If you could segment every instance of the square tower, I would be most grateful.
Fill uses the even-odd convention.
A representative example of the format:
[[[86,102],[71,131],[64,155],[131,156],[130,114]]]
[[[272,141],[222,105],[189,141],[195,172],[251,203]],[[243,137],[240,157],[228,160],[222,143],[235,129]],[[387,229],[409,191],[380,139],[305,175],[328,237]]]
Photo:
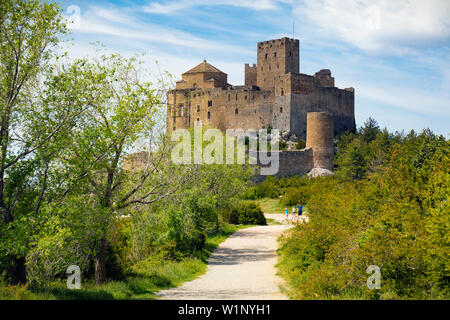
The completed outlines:
[[[256,64],[253,64],[253,66],[249,66],[249,64],[245,64],[245,86],[256,86],[257,84],[257,68]]]
[[[279,39],[260,42],[257,45],[257,86],[264,90],[270,90],[274,88],[274,80],[276,76],[288,73],[299,73],[299,40],[285,37]]]

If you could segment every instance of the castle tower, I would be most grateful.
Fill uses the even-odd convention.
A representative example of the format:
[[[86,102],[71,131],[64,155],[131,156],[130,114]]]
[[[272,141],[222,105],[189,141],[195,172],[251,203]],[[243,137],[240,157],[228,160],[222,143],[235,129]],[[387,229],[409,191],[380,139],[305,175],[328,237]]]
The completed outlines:
[[[256,64],[253,64],[253,66],[249,66],[249,64],[245,64],[245,86],[256,86],[257,84],[257,68]]]
[[[314,166],[316,168],[322,168],[330,170],[333,170],[334,163],[334,135],[333,116],[326,112],[307,112],[307,135],[306,148],[312,148],[313,152]]]
[[[221,71],[207,62],[205,59],[203,62],[193,68],[182,74],[182,80],[176,83],[176,89],[195,88],[208,88],[227,87],[227,74]]]
[[[299,39],[292,39],[285,37],[283,38],[274,40],[259,42],[257,46],[257,86],[264,90],[270,90],[274,88],[274,79],[279,75],[285,74],[290,72],[295,73],[299,73]]]

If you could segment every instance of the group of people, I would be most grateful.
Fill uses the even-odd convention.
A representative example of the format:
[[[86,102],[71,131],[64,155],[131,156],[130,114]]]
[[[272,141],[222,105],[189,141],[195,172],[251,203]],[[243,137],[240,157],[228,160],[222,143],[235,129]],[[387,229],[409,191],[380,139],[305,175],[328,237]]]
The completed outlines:
[[[301,217],[303,212],[303,208],[301,204],[300,203],[297,207],[293,206],[292,209],[292,220],[297,219],[298,221]],[[288,220],[289,220],[289,210],[286,206],[285,211],[285,219]]]

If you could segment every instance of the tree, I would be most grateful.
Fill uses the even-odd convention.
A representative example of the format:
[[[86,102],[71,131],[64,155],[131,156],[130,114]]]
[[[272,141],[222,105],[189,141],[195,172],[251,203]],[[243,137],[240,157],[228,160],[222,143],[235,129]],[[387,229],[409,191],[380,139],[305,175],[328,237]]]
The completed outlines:
[[[135,57],[127,59],[119,55],[102,55],[90,61],[84,59],[76,60],[72,64],[64,66],[61,75],[53,80],[55,98],[63,105],[71,105],[76,109],[86,105],[86,110],[70,134],[70,145],[63,160],[66,171],[66,181],[67,189],[62,195],[90,194],[93,209],[89,214],[99,214],[100,234],[96,240],[95,253],[95,278],[97,285],[106,281],[105,261],[106,233],[113,220],[121,215],[122,210],[133,204],[149,205],[172,194],[182,185],[189,175],[167,178],[160,169],[162,163],[169,160],[168,144],[162,143],[158,148],[151,142],[147,151],[127,156],[129,152],[138,148],[145,142],[152,140],[156,122],[163,107],[163,93],[152,87],[151,83],[141,80],[141,63]],[[70,89],[71,95],[65,94]]]
[[[369,143],[375,139],[378,133],[380,133],[380,129],[376,120],[370,117],[369,118],[369,119],[365,121],[364,126],[360,128],[360,132],[359,132],[364,142]]]
[[[42,175],[42,184],[38,186],[41,190],[37,194],[32,193],[29,200],[36,201],[33,212],[38,212],[46,187],[45,181],[48,173],[48,159],[37,160],[35,154],[54,138],[71,122],[72,112],[63,108],[49,112],[48,105],[39,103],[35,104],[37,96],[33,97],[28,95],[31,82],[38,81],[41,74],[47,65],[61,36],[67,32],[58,5],[37,0],[22,1],[12,0],[2,0],[0,7],[0,213],[2,217],[2,224],[1,233],[13,232],[19,227],[12,224],[17,221],[18,208],[17,203],[17,196],[26,185],[26,180],[38,172]],[[8,249],[7,254],[10,258],[10,276],[13,284],[26,282],[24,248],[18,245]],[[16,230],[25,236],[26,230]]]

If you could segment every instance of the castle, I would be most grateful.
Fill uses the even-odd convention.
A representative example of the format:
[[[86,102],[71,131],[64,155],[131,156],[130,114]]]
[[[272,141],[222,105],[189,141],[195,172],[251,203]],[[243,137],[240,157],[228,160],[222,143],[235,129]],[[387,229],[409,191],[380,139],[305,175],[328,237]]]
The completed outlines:
[[[188,71],[182,74],[182,79],[176,83],[176,88],[168,93],[167,131],[192,127],[197,121],[222,130],[231,129],[255,130],[267,128],[278,129],[282,132],[291,132],[301,139],[306,141],[306,121],[308,112],[328,112],[333,116],[334,134],[340,134],[355,128],[354,105],[354,88],[340,89],[336,87],[329,69],[320,70],[313,76],[300,73],[299,48],[299,40],[285,37],[280,39],[261,42],[257,43],[257,65],[245,64],[245,86],[235,86],[228,84],[226,74],[205,61]]]
[[[293,134],[298,138],[306,141],[306,149],[300,150],[279,152],[279,176],[310,173],[313,168],[332,170],[334,154],[333,136],[355,129],[354,104],[354,88],[338,89],[329,69],[324,69],[317,72],[312,76],[300,73],[299,52],[299,39],[284,38],[261,42],[257,43],[257,65],[245,64],[245,85],[235,86],[228,84],[226,74],[205,61],[190,70],[182,74],[182,79],[176,83],[176,88],[168,92],[167,103],[167,131],[190,127],[200,123],[223,130],[232,129],[255,130],[269,128],[278,129],[282,132]]]

